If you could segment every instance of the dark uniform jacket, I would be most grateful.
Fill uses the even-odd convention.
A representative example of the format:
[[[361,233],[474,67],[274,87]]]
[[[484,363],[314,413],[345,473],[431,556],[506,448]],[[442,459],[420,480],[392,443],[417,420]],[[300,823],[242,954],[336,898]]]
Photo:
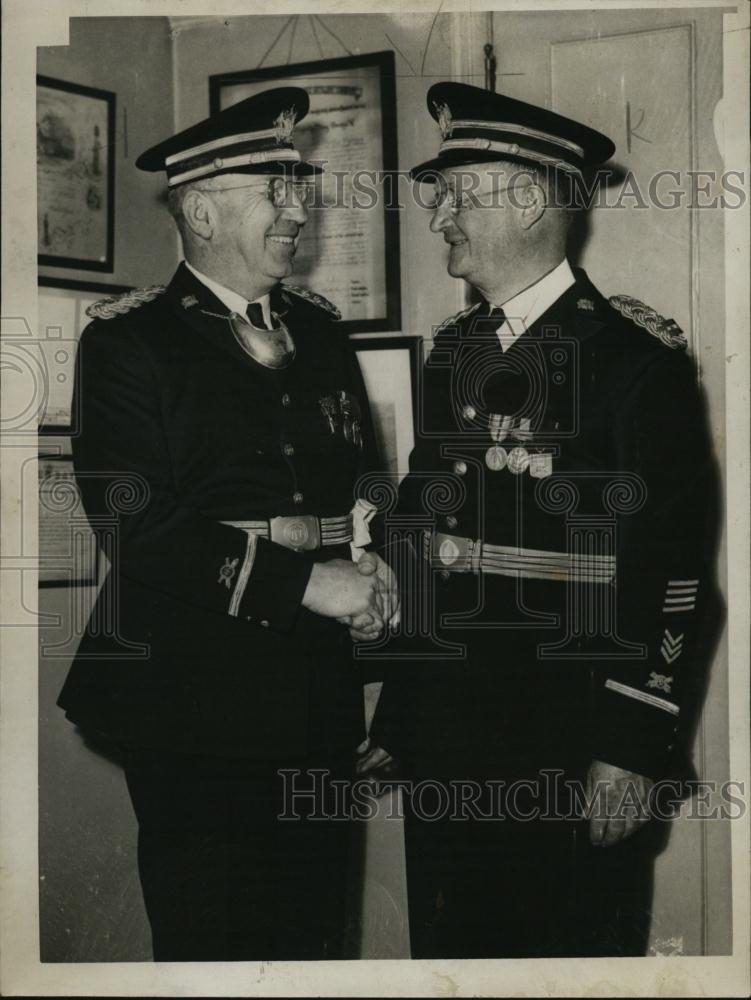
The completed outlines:
[[[371,733],[375,743],[431,766],[534,772],[541,767],[585,768],[592,757],[646,775],[661,775],[676,744],[682,715],[699,687],[703,607],[711,585],[707,572],[713,465],[695,368],[684,349],[685,343],[656,313],[624,297],[617,309],[601,296],[582,271],[575,271],[576,282],[504,353],[484,303],[443,324],[425,365],[416,443],[400,492],[397,515],[427,520],[440,533],[428,577],[405,594],[405,616],[416,636],[396,639],[391,648],[404,659],[389,671]],[[492,560],[500,575],[471,572],[473,561]],[[468,552],[457,539],[483,540]],[[506,456],[487,456],[494,443]],[[429,627],[414,623],[427,613]]]
[[[110,318],[97,318],[85,330],[80,341],[74,403],[81,429],[73,444],[75,470],[86,511],[112,566],[58,702],[73,721],[133,746],[266,758],[351,749],[362,739],[362,689],[353,666],[347,629],[300,607],[314,559],[352,558],[348,543],[300,553],[223,523],[301,514],[335,517],[348,514],[354,505],[356,479],[373,464],[372,431],[362,379],[348,340],[337,329],[331,307],[317,296],[277,286],[270,305],[291,332],[297,356],[285,370],[263,368],[237,343],[224,305],[182,264],[165,292]],[[358,410],[362,441],[350,432]],[[339,409],[343,399],[350,415],[347,423]]]

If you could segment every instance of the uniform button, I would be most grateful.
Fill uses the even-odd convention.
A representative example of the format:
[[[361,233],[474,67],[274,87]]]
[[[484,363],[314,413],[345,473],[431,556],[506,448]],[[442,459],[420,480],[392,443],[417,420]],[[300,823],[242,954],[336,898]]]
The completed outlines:
[[[450,572],[444,569],[439,572],[439,576],[442,581],[448,581],[450,577]]]
[[[281,398],[281,402],[283,406],[288,407],[291,403],[291,399],[288,393],[284,393]]]
[[[294,446],[288,443],[283,446],[283,451],[286,456],[290,456],[294,455],[295,451]]]
[[[446,526],[450,529],[456,528],[458,524],[458,521],[456,517],[452,515],[448,515],[445,519]]]
[[[453,463],[453,469],[456,474],[460,476],[464,476],[467,472],[467,463],[460,460]]]
[[[270,622],[267,620],[263,620],[259,623],[262,627],[266,628],[270,627]]]
[[[292,499],[297,504],[301,504],[304,499],[303,493],[298,491],[294,493]]]
[[[223,160],[220,158],[215,158],[213,161],[213,165],[215,169],[221,169],[223,166]]]
[[[474,407],[470,405],[466,405],[463,409],[463,415],[466,420],[470,421],[475,419],[476,415],[476,411]]]

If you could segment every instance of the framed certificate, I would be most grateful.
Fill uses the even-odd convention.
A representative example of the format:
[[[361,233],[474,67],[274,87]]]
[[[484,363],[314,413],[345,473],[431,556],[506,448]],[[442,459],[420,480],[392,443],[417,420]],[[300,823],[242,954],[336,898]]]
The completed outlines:
[[[320,163],[325,169],[298,246],[292,283],[303,285],[331,300],[340,310],[346,332],[382,332],[401,329],[398,191],[394,53],[388,51],[210,76],[210,112],[215,113],[261,91],[278,86],[297,86],[306,90],[310,98],[310,111],[295,129],[295,144],[304,159]]]
[[[356,339],[352,341],[363,376],[373,419],[377,445],[383,467],[390,473],[395,474],[401,479],[407,473],[409,456],[414,444],[414,418],[422,341],[420,337],[384,337],[380,338]]]
[[[38,261],[40,265],[112,272],[114,265],[114,147],[115,93],[37,75],[37,98],[36,121]]]

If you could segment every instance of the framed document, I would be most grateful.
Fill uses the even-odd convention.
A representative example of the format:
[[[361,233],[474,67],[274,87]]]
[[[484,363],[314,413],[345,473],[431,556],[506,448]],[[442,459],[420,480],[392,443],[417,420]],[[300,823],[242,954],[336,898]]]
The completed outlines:
[[[346,332],[398,331],[401,325],[400,296],[399,219],[396,183],[397,153],[394,54],[388,51],[210,76],[210,112],[215,113],[265,89],[283,85],[303,87],[310,96],[310,112],[295,129],[295,143],[303,158],[321,163],[325,170],[298,247],[293,281],[329,298],[340,310]]]
[[[74,478],[72,458],[68,456],[40,455],[38,462],[39,496],[38,517],[39,586],[92,586],[97,583],[98,563],[98,549],[95,537],[86,519]]]
[[[39,368],[43,374],[44,400],[39,409],[39,434],[76,435],[78,428],[78,420],[72,410],[73,387],[78,339],[90,320],[86,313],[87,307],[98,300],[127,290],[127,285],[101,284],[39,276],[38,314],[39,328],[35,346]]]
[[[40,265],[112,272],[114,258],[114,148],[115,94],[37,75],[37,110],[36,115],[38,261]]]
[[[384,337],[368,339],[356,339],[352,341],[363,376],[375,427],[376,439],[383,467],[401,478],[407,473],[409,456],[414,444],[414,421],[422,339],[418,337]]]

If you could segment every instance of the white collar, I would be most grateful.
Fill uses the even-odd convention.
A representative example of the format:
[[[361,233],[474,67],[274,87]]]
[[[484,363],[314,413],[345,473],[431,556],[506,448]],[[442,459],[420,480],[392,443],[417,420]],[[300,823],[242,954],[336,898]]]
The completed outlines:
[[[234,291],[222,285],[200,272],[186,260],[185,265],[195,277],[202,283],[232,312],[238,313],[241,317],[246,317],[249,301]],[[252,301],[261,306],[264,320],[270,329],[272,325],[270,309],[270,294],[268,293]]]
[[[502,350],[506,350],[576,281],[568,261],[565,257],[556,267],[537,281],[503,303],[502,307],[506,315],[506,321],[496,330]]]

